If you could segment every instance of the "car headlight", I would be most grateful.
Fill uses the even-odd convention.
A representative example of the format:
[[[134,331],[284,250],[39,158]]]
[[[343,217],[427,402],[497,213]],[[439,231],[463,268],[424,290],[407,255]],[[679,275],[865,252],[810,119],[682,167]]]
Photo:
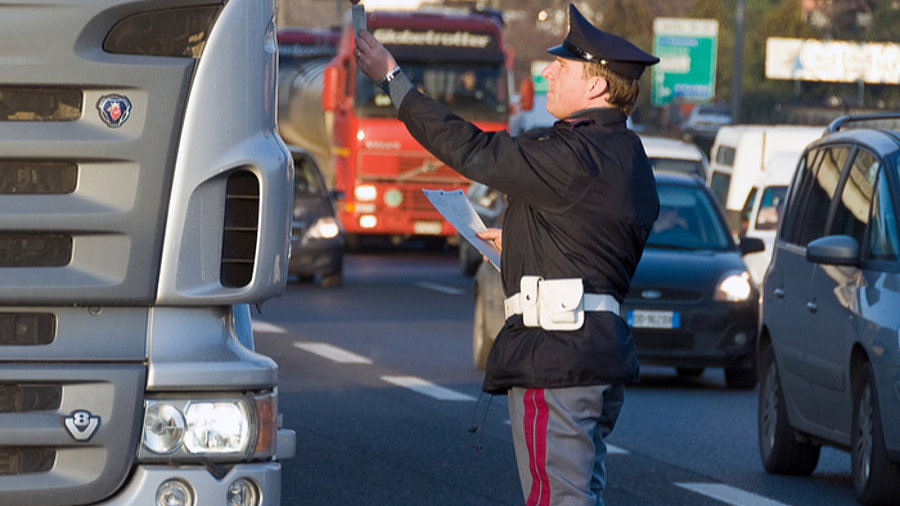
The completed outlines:
[[[340,228],[337,221],[331,216],[319,218],[316,222],[306,233],[307,238],[314,239],[331,239],[337,236],[340,232]]]
[[[267,458],[274,453],[277,427],[276,393],[239,397],[182,398],[154,399],[145,401],[142,439],[137,458],[148,461],[161,460],[171,461],[200,459],[218,461],[232,461],[248,459]]]
[[[751,296],[752,288],[748,271],[744,271],[739,273],[733,272],[725,275],[718,284],[715,292],[714,299],[718,301],[739,302],[746,301]]]
[[[374,185],[360,185],[355,187],[354,192],[354,196],[356,200],[366,202],[375,200],[377,195],[377,191]]]

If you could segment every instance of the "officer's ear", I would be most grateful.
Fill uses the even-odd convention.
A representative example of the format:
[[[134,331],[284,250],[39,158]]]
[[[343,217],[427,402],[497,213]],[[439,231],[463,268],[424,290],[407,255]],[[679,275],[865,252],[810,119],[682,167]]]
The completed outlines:
[[[592,100],[599,98],[606,94],[608,91],[608,82],[603,76],[593,76],[588,79],[589,84],[587,90],[588,98]]]

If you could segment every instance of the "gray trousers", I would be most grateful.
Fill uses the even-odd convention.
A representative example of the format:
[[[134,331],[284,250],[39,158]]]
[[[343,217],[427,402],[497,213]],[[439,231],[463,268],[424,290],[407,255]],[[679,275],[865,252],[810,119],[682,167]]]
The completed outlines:
[[[624,401],[625,385],[600,385],[596,386],[544,389],[529,389],[514,387],[509,392],[508,405],[518,469],[524,498],[527,506],[603,506],[602,494],[606,485],[605,459],[607,451],[605,439],[612,431]]]

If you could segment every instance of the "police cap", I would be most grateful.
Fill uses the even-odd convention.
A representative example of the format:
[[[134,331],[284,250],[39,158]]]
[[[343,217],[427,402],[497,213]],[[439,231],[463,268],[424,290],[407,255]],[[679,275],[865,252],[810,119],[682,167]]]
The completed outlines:
[[[636,79],[640,78],[646,66],[652,65],[659,62],[659,58],[650,55],[623,38],[601,30],[592,25],[576,8],[573,3],[569,6],[569,31],[562,44],[548,49],[549,53],[563,58],[579,60],[599,63],[620,74]]]

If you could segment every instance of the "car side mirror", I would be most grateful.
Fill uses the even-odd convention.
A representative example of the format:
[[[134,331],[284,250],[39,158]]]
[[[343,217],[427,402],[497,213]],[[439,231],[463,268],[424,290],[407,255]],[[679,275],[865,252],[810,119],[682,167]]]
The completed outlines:
[[[741,236],[740,241],[739,248],[742,256],[753,253],[761,252],[765,250],[765,244],[762,239],[757,238],[753,237]]]
[[[823,237],[810,242],[807,246],[806,257],[808,261],[817,263],[826,264],[855,266],[859,264],[859,245],[855,238],[844,235],[834,235]]]

